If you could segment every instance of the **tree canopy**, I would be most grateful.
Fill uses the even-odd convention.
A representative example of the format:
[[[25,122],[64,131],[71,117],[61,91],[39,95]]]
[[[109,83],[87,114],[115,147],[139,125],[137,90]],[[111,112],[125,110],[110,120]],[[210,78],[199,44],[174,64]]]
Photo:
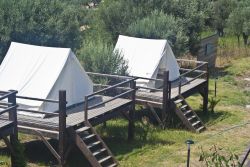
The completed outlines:
[[[67,3],[64,3],[58,0],[26,0],[1,0],[0,5],[0,56],[5,54],[10,43],[12,41],[38,45],[56,46],[63,47],[69,47],[75,49],[79,48],[81,39],[81,33],[79,28],[81,24],[84,20],[83,18],[84,14],[84,10],[81,9]]]

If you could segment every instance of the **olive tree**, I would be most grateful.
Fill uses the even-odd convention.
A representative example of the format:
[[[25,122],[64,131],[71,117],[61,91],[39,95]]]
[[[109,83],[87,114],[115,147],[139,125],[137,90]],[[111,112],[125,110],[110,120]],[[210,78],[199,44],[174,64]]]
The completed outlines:
[[[183,30],[183,26],[180,19],[176,19],[175,17],[171,15],[167,15],[162,12],[157,11],[153,11],[150,15],[142,19],[140,19],[129,25],[126,34],[132,36],[144,38],[155,39],[167,39],[174,49],[176,55],[177,55],[187,50],[187,46],[186,46],[188,39]]]

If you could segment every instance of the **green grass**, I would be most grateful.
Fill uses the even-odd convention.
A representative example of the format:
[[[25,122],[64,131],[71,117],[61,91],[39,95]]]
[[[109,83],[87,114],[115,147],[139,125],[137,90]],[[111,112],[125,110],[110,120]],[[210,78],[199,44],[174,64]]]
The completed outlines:
[[[207,130],[200,134],[191,133],[182,128],[171,128],[163,130],[156,126],[149,124],[144,125],[138,121],[136,124],[135,140],[131,142],[127,142],[127,121],[120,119],[112,120],[107,122],[107,127],[98,126],[97,130],[101,135],[118,160],[121,166],[127,167],[132,166],[143,166],[147,167],[156,166],[185,166],[186,158],[186,145],[183,143],[188,139],[192,139],[196,142],[192,147],[192,157],[191,162],[192,166],[202,166],[199,164],[200,146],[207,152],[211,146],[215,144],[239,155],[249,143],[249,129],[250,111],[245,110],[245,105],[250,103],[250,90],[245,88],[247,85],[243,79],[245,77],[250,77],[249,68],[250,70],[250,57],[234,58],[226,67],[218,69],[219,78],[217,82],[217,98],[221,100],[215,109],[215,114],[204,115],[200,108],[202,101],[201,97],[197,95],[187,98],[190,104],[206,124]],[[20,139],[25,145],[26,150],[25,152],[29,166],[33,167],[44,166],[49,166],[52,164],[57,164],[55,160],[41,141],[34,137],[26,135],[20,134]],[[76,148],[69,156],[68,167],[89,166],[86,160]],[[7,167],[10,161],[8,152],[4,145],[0,143],[0,166]],[[210,79],[210,96],[214,96],[214,79]],[[58,142],[51,140],[51,144],[56,146]]]

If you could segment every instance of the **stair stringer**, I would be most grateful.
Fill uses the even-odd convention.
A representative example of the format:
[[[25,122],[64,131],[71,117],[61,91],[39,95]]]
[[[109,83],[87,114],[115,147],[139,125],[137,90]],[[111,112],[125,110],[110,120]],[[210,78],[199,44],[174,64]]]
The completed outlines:
[[[72,138],[76,145],[88,160],[92,166],[97,167],[102,167],[99,163],[95,156],[92,153],[85,143],[83,141],[81,138],[72,127],[70,128],[68,128],[68,132],[71,138]]]
[[[194,132],[201,132],[193,126],[192,125],[192,124],[184,114],[183,112],[177,105],[174,101],[172,101],[175,106],[175,112],[177,115],[185,125],[188,129]],[[205,129],[205,125],[204,124],[197,114],[193,111],[192,107],[186,102],[185,98],[180,95],[179,95],[178,99],[181,99],[184,103],[189,109],[190,111],[191,109],[191,112],[195,117],[197,120],[198,122],[199,120],[201,124],[201,128],[202,127],[204,128],[201,130]]]

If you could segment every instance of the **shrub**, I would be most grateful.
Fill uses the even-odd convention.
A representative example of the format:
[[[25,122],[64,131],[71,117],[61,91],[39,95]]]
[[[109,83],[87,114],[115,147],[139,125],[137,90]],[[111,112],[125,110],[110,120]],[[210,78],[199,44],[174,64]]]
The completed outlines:
[[[127,71],[127,64],[122,55],[117,52],[113,52],[114,46],[108,43],[101,40],[94,41],[92,40],[90,41],[86,41],[82,47],[79,51],[78,55],[80,61],[84,67],[86,71],[96,72],[101,73],[110,74],[114,74],[125,75]]]
[[[137,37],[153,39],[167,39],[175,52],[175,54],[178,54],[187,50],[186,44],[188,40],[188,39],[183,30],[180,21],[180,19],[176,19],[175,17],[171,15],[167,15],[162,12],[157,11],[153,11],[150,15],[142,19],[136,21],[129,26],[126,32],[128,35]]]
[[[212,97],[208,99],[209,103],[209,107],[208,107],[212,114],[213,112],[214,114],[214,110],[216,106],[220,101],[220,99],[216,99],[215,97]]]

